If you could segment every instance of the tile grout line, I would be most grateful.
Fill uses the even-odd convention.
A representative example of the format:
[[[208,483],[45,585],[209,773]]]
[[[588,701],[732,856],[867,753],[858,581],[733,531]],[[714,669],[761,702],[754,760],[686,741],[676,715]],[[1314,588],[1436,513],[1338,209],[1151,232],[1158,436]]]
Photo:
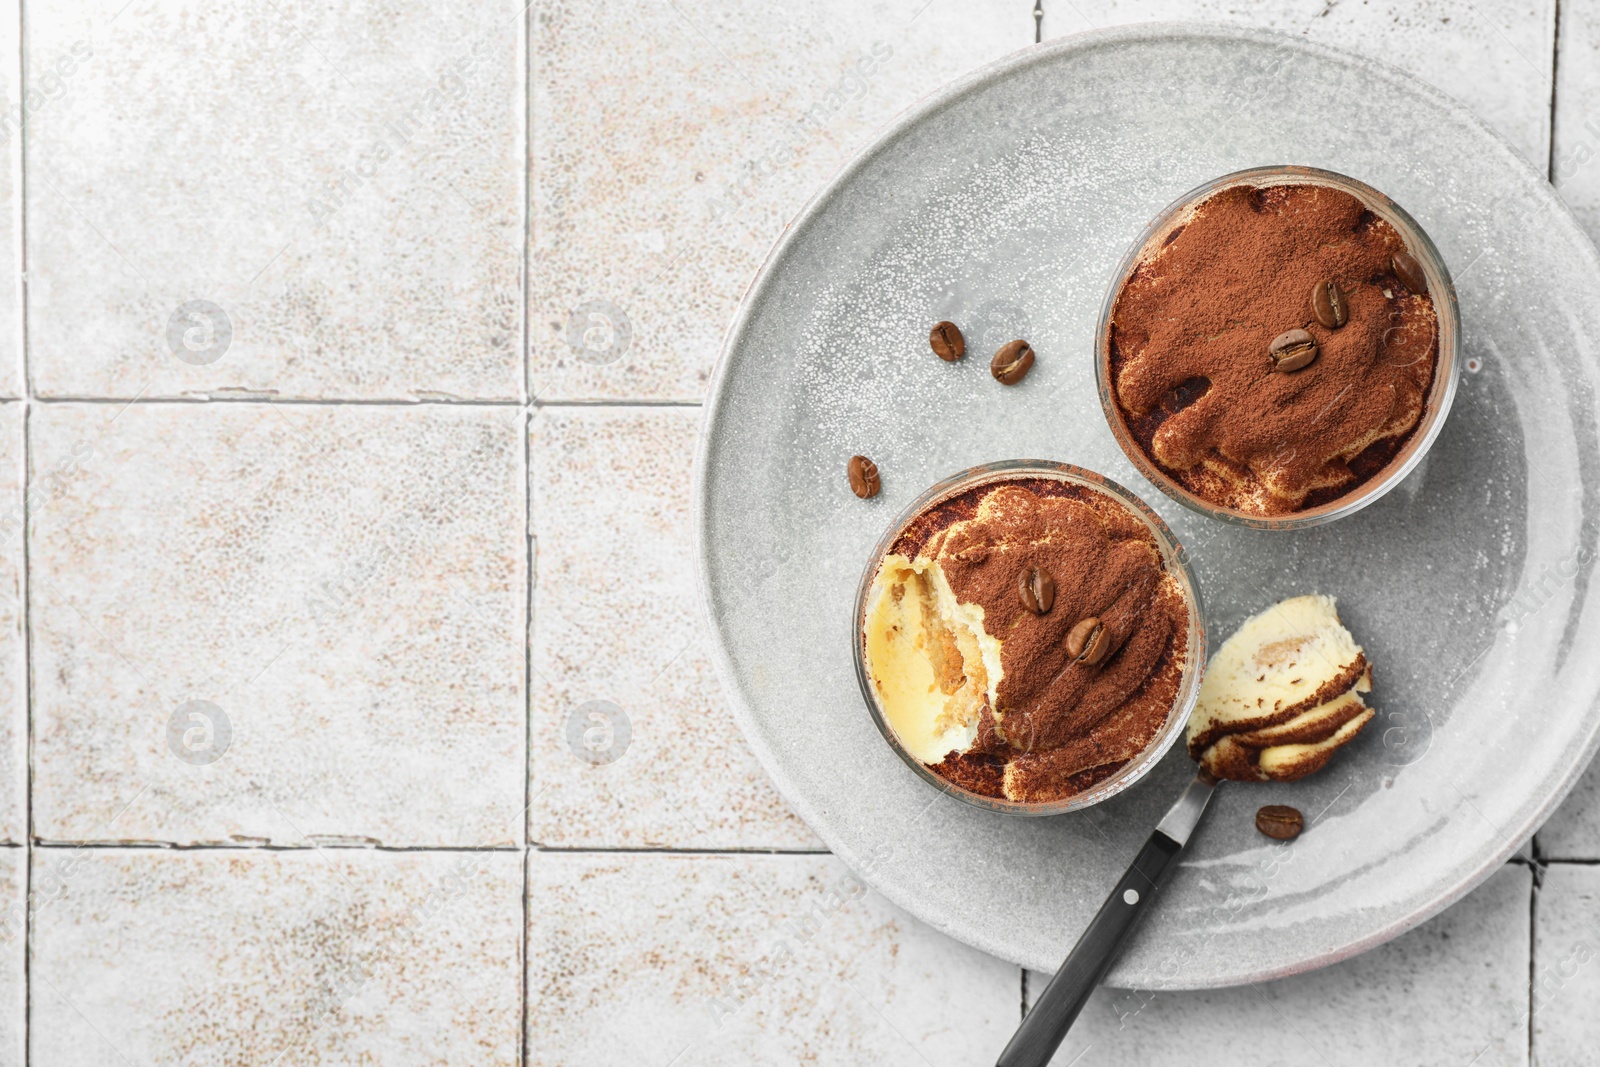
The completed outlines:
[[[524,758],[523,767],[524,807],[521,814],[521,926],[519,932],[519,967],[518,974],[520,1037],[517,1058],[518,1067],[526,1063],[529,1055],[530,1023],[528,1015],[527,977],[529,964],[530,938],[529,932],[530,852],[533,793],[531,779],[532,768],[533,692],[533,606],[535,554],[532,534],[531,429],[533,413],[531,407],[525,407],[520,420],[520,491],[524,500],[522,539],[524,555],[524,622],[522,646],[524,658],[524,690],[523,697],[524,727]],[[524,284],[524,335],[526,343],[527,302]],[[527,382],[527,351],[524,345],[524,389]]]
[[[526,406],[521,399],[447,399],[439,397],[411,398],[396,397],[382,398],[342,397],[323,398],[305,397],[282,397],[272,393],[243,393],[222,395],[196,395],[161,397],[147,397],[140,395],[129,397],[67,395],[28,398],[45,405],[67,404],[128,406],[261,404],[279,406],[365,406],[407,408],[435,407],[498,408],[521,408]]]
[[[532,854],[616,855],[657,854],[724,856],[832,856],[827,849],[771,848],[756,846],[742,848],[700,848],[669,846],[545,846],[528,843],[493,845],[412,845],[408,846],[344,843],[321,841],[311,844],[241,843],[179,843],[156,841],[94,841],[52,840],[33,842],[30,846],[19,843],[0,843],[0,854],[9,849],[139,851],[178,853],[199,852],[281,852],[285,853],[346,851],[351,852],[442,854],[513,853],[531,858]]]
[[[1551,78],[1547,164],[1547,180],[1553,187],[1556,174],[1555,164],[1556,152],[1556,119],[1557,115],[1559,62],[1561,38],[1561,0],[1553,0],[1553,24],[1551,58]]]
[[[31,450],[30,441],[33,393],[28,355],[27,198],[27,124],[25,114],[17,135],[16,168],[17,206],[16,210],[18,281],[17,369],[22,380],[21,461],[21,572],[18,577],[22,639],[22,678],[25,733],[24,834],[22,885],[23,927],[22,970],[22,1017],[20,1024],[23,1067],[31,1063],[32,970],[33,960],[32,856],[34,845],[34,798],[35,762],[33,659],[29,580],[30,574],[28,489],[31,479]],[[26,75],[25,0],[18,0],[17,23],[17,98],[21,107]]]
[[[524,714],[524,807],[521,814],[520,917],[517,983],[520,1032],[515,1063],[521,1067],[530,1059],[531,1021],[529,1016],[530,918],[532,790],[533,609],[535,545],[532,535],[531,432],[535,397],[531,383],[532,371],[530,313],[533,207],[533,88],[532,65],[534,6],[531,0],[521,13],[521,43],[518,74],[522,81],[523,124],[521,210],[522,219],[521,338],[521,380],[519,384],[523,405],[520,422],[522,464],[519,489],[524,499],[524,527],[522,531],[525,569],[524,626],[523,634],[524,674],[523,710]]]
[[[114,406],[207,405],[238,405],[251,404],[281,406],[373,407],[410,409],[427,407],[480,409],[605,408],[702,408],[704,399],[608,398],[599,399],[513,400],[482,399],[328,398],[286,398],[268,394],[256,395],[173,397],[34,396],[0,397],[0,403],[33,403],[48,406],[73,404]]]
[[[524,723],[524,767],[523,771],[524,805],[521,815],[521,916],[517,986],[519,993],[520,1036],[516,1062],[520,1067],[528,1061],[531,1032],[528,1004],[527,974],[530,965],[529,898],[531,887],[531,831],[533,795],[531,779],[532,768],[533,694],[533,611],[535,547],[532,535],[531,434],[532,408],[524,410],[521,422],[521,492],[524,498],[524,527],[522,531],[525,569],[524,624],[522,645],[524,657],[524,688],[523,701]]]
[[[806,849],[764,848],[757,846],[742,848],[698,848],[675,846],[549,846],[542,845],[533,847],[531,851],[544,854],[607,855],[629,855],[634,854],[653,855],[758,856],[830,856],[835,854],[826,849]]]
[[[263,852],[308,853],[337,851],[394,854],[447,854],[522,853],[525,847],[514,843],[494,845],[406,845],[359,844],[319,841],[304,844],[250,843],[231,844],[214,842],[194,843],[179,843],[148,840],[100,841],[52,840],[33,842],[32,848],[45,851],[66,850],[143,851],[177,853],[200,852],[229,852],[242,853]]]
[[[280,852],[349,851],[354,852],[442,854],[495,852],[524,854],[577,855],[655,855],[660,854],[720,856],[834,856],[829,849],[750,846],[744,847],[624,846],[554,846],[531,843],[491,845],[391,845],[321,841],[314,844],[242,843],[233,844],[216,842],[182,843],[147,840],[86,840],[59,839],[25,842],[0,842],[0,853],[10,850],[141,850],[157,852]],[[1600,858],[1558,858],[1533,861],[1519,857],[1510,857],[1503,862],[1507,866],[1524,867],[1541,873],[1553,866],[1591,867],[1600,866]]]
[[[532,694],[534,546],[531,536],[532,495],[531,474],[532,372],[529,295],[531,287],[533,211],[531,201],[533,185],[532,163],[533,135],[532,110],[532,3],[522,13],[522,50],[519,73],[523,81],[524,123],[522,209],[523,218],[522,239],[523,276],[521,280],[522,314],[522,378],[520,385],[525,402],[522,420],[520,450],[523,459],[520,488],[524,498],[524,527],[525,579],[523,652],[524,656],[524,808],[521,818],[521,915],[517,982],[520,1029],[516,1063],[521,1067],[530,1057],[531,1025],[527,982],[531,950],[529,926],[531,881],[530,828],[532,817]]]
[[[561,408],[610,408],[615,407],[638,408],[691,408],[696,409],[704,407],[704,399],[683,400],[677,399],[624,399],[611,398],[592,400],[580,399],[560,400],[539,400],[530,406],[539,409],[548,407]]]
[[[518,74],[522,82],[523,131],[520,213],[523,220],[521,250],[521,376],[519,392],[524,407],[531,405],[535,398],[531,385],[532,362],[530,350],[531,332],[530,328],[529,291],[531,287],[532,247],[531,233],[533,218],[531,199],[533,188],[532,160],[533,124],[532,91],[533,4],[531,0],[521,13],[521,35],[518,59],[519,67]]]
[[[1546,868],[1557,865],[1588,866],[1595,866],[1600,865],[1600,858],[1570,857],[1540,857],[1537,862],[1538,868]]]
[[[1535,1064],[1534,1051],[1536,975],[1537,905],[1540,888],[1541,872],[1536,865],[1530,872],[1528,970],[1527,974],[1528,986],[1527,1000],[1528,1006],[1526,1043],[1528,1064]]]
[[[21,541],[21,572],[17,581],[21,604],[23,705],[25,717],[25,763],[23,867],[23,993],[24,1017],[22,1028],[24,1045],[23,1064],[30,1063],[29,1017],[31,1013],[33,915],[32,900],[32,853],[35,846],[35,832],[33,802],[35,775],[35,755],[33,663],[29,603],[29,513],[26,487],[28,483],[31,451],[30,436],[31,408],[24,399],[21,432],[21,455],[23,482]]]

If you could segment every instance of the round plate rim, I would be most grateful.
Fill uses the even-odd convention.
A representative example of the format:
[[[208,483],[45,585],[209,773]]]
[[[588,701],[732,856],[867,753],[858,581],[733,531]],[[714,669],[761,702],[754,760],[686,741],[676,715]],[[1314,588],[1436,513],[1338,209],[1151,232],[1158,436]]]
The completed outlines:
[[[1199,39],[1274,45],[1365,71],[1422,96],[1487,137],[1508,164],[1530,180],[1528,192],[1545,200],[1553,223],[1562,226],[1599,274],[1600,253],[1554,188],[1503,136],[1457,100],[1390,63],[1279,32],[1226,24],[1169,20],[1115,26],[1068,35],[1007,54],[933,91],[888,120],[808,198],[777,238],[747,285],[723,338],[704,400],[691,472],[692,554],[699,611],[709,631],[711,660],[741,733],[781,795],[835,856],[856,872],[864,867],[854,849],[831,832],[806,797],[793,787],[782,763],[754,725],[756,718],[724,643],[708,576],[707,491],[705,475],[725,397],[730,361],[774,277],[772,268],[852,177],[903,133],[965,95],[1032,65],[1056,61],[1066,55],[1131,43]],[[1600,747],[1600,719],[1596,719],[1584,744],[1544,800],[1491,854],[1454,884],[1440,886],[1406,916],[1334,948],[1281,966],[1215,974],[1203,980],[1174,981],[1153,975],[1139,985],[1152,991],[1219,988],[1279,979],[1315,970],[1365,952],[1422,924],[1465,896],[1504,864],[1566,798]],[[924,907],[911,893],[877,884],[870,876],[866,881],[892,903],[954,939],[1019,966],[1037,967],[1039,961],[1016,961],[1005,947]]]

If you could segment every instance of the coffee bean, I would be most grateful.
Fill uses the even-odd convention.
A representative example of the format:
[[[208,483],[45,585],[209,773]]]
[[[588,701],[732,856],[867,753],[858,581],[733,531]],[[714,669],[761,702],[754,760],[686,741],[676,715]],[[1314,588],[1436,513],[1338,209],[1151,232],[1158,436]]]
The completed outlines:
[[[1392,259],[1392,266],[1395,274],[1402,283],[1415,294],[1426,294],[1428,290],[1426,276],[1417,260],[1404,250],[1395,253]]]
[[[1348,305],[1346,296],[1335,281],[1330,279],[1316,283],[1311,293],[1311,304],[1314,317],[1324,328],[1335,329],[1341,327],[1348,321]]]
[[[996,380],[1008,386],[1016,384],[1022,380],[1034,364],[1035,356],[1031,346],[1025,340],[1014,340],[1001,347],[991,359],[991,373]]]
[[[965,355],[965,343],[962,333],[954,323],[947,321],[941,321],[934,326],[930,332],[929,343],[934,353],[942,360],[952,363],[959,360]]]
[[[1066,638],[1066,651],[1072,660],[1094,666],[1106,659],[1111,650],[1111,640],[1109,631],[1097,617],[1090,616],[1073,625]]]
[[[1018,593],[1020,601],[1027,610],[1036,615],[1042,615],[1049,612],[1053,604],[1055,593],[1055,584],[1053,578],[1046,572],[1038,568],[1025,568],[1019,575]]]
[[[1269,350],[1274,366],[1273,371],[1286,373],[1297,371],[1307,366],[1317,358],[1319,350],[1315,340],[1310,333],[1302,329],[1293,329],[1281,334],[1272,341]]]
[[[1287,840],[1297,837],[1303,829],[1304,821],[1302,813],[1293,807],[1285,805],[1265,805],[1258,810],[1255,817],[1255,823],[1258,830],[1265,835],[1280,840]]]
[[[879,473],[875,464],[865,456],[855,455],[849,461],[847,470],[850,486],[855,495],[863,499],[871,498],[879,492],[881,485]]]

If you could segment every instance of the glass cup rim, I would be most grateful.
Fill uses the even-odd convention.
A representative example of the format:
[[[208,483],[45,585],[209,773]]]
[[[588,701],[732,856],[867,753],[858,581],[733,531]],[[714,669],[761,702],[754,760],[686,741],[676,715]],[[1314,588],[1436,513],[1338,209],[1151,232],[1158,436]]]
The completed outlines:
[[[1107,423],[1120,448],[1142,475],[1169,497],[1193,511],[1223,522],[1257,529],[1280,530],[1303,529],[1344,518],[1382,498],[1418,466],[1439,435],[1453,402],[1460,378],[1459,342],[1461,327],[1457,295],[1449,270],[1435,244],[1413,217],[1387,195],[1360,180],[1338,172],[1303,165],[1277,164],[1247,168],[1221,175],[1191,189],[1164,207],[1133,241],[1112,275],[1103,298],[1095,336],[1094,366],[1097,391]],[[1434,303],[1438,334],[1438,354],[1434,375],[1418,426],[1381,473],[1339,498],[1306,510],[1278,516],[1261,516],[1218,505],[1188,490],[1160,468],[1134,439],[1113,396],[1110,375],[1110,336],[1112,313],[1121,290],[1146,251],[1193,207],[1222,189],[1245,184],[1262,185],[1313,184],[1330,186],[1354,195],[1395,228],[1424,271]]]
[[[1072,464],[1047,460],[1020,459],[986,463],[964,469],[935,483],[908,504],[894,519],[876,543],[858,584],[852,631],[853,656],[858,684],[875,726],[893,751],[923,780],[973,806],[997,813],[1026,816],[1047,816],[1084,809],[1120,793],[1145,776],[1183,734],[1198,695],[1207,660],[1205,619],[1202,600],[1184,549],[1165,522],[1141,498],[1108,477]],[[1140,754],[1103,781],[1064,800],[1037,803],[1015,802],[974,793],[938,775],[904,748],[884,714],[871,683],[865,651],[866,613],[873,583],[888,552],[908,524],[927,508],[978,485],[1048,477],[1107,495],[1142,520],[1152,532],[1162,556],[1163,566],[1179,581],[1188,605],[1188,642],[1185,666],[1177,695],[1158,735]]]

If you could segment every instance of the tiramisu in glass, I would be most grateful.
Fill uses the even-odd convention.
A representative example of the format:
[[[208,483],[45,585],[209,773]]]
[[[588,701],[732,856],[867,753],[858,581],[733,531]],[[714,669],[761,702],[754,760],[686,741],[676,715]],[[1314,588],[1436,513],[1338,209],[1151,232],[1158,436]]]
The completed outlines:
[[[936,486],[912,505],[880,543],[862,581],[856,616],[858,674],[878,727],[918,773],[973,802],[995,809],[1043,814],[1085,806],[1121,790],[1148,770],[1181,729],[1196,698],[1206,651],[1196,590],[1165,525],[1131,494],[1096,474],[1066,465],[1021,461],[974,469]]]
[[[1171,496],[1209,515],[1270,527],[1306,526],[1350,513],[1383,493],[1415,465],[1441,425],[1455,388],[1458,323],[1453,286],[1435,248],[1410,217],[1376,190],[1340,175],[1298,167],[1273,167],[1227,176],[1198,189],[1164,212],[1133,248],[1113,284],[1102,315],[1097,368],[1105,413],[1121,446],[1142,472]]]

